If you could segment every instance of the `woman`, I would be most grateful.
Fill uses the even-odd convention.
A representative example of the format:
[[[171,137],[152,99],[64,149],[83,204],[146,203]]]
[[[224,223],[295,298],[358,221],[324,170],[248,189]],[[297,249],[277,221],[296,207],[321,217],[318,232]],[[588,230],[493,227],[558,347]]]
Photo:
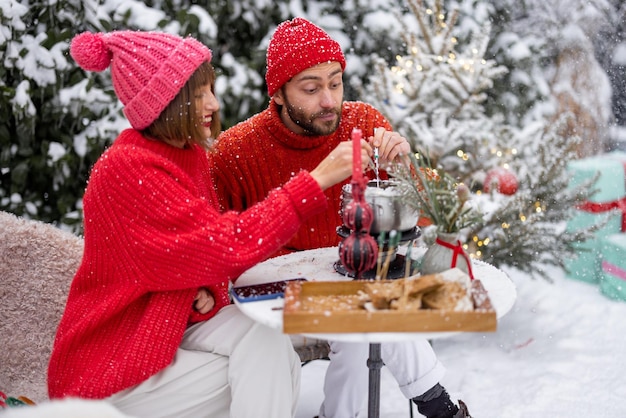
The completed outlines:
[[[214,94],[215,74],[210,64],[211,51],[195,39],[154,32],[119,31],[106,34],[83,33],[72,39],[71,55],[87,71],[103,71],[110,66],[113,86],[133,129],[124,130],[93,167],[84,198],[85,247],[82,263],[73,280],[65,310],[58,329],[48,371],[50,398],[77,397],[107,400],[129,415],[157,417],[293,417],[299,392],[300,364],[287,336],[251,321],[229,303],[228,287],[240,274],[279,249],[297,230],[302,222],[325,209],[327,202],[322,191],[348,177],[352,171],[352,145],[348,142],[339,145],[311,172],[301,171],[282,187],[272,191],[266,200],[243,212],[219,213],[206,156],[208,140],[219,132],[218,102]],[[372,149],[362,140],[362,160],[365,166]]]

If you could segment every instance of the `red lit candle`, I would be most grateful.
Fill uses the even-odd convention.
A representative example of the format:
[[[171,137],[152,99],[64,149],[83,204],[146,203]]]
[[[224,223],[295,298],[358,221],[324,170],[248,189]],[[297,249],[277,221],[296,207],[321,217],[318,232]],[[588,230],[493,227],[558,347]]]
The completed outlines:
[[[363,176],[361,162],[362,164],[361,153],[361,145],[362,131],[357,128],[353,128],[351,136],[353,144],[353,172],[352,176],[353,180],[361,184]]]

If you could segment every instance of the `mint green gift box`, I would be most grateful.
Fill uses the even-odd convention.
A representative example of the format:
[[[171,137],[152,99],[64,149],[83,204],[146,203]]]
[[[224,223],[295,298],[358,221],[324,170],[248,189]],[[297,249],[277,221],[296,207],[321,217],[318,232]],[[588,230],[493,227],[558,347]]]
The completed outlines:
[[[599,278],[599,284],[601,292],[610,299],[617,300],[626,301],[626,234],[622,233],[610,235],[602,239],[600,244],[601,252],[600,262],[601,266],[601,272]]]
[[[595,234],[593,238],[575,245],[577,252],[577,257],[564,260],[567,277],[591,283],[598,283],[601,271],[600,258],[600,240],[605,237],[621,231],[622,223],[622,214],[618,210],[597,213],[581,210],[577,210],[576,214],[567,222],[567,231],[570,232],[606,222]],[[591,187],[597,191],[589,197],[589,203],[607,203],[616,201],[626,196],[625,166],[626,162],[626,153],[620,152],[612,152],[569,162],[567,168],[571,174],[570,187],[576,187],[590,180],[599,175],[597,182]]]

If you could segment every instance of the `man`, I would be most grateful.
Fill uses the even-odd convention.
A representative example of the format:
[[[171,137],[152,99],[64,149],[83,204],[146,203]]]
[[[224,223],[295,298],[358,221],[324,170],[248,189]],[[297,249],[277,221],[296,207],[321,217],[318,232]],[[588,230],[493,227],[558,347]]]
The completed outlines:
[[[210,159],[216,180],[216,188],[224,210],[242,210],[264,199],[268,192],[284,183],[301,170],[310,170],[340,142],[348,140],[354,127],[360,129],[373,147],[378,147],[380,163],[397,162],[411,150],[405,138],[391,131],[391,126],[381,113],[368,104],[357,102],[344,102],[342,77],[346,62],[339,44],[320,28],[301,17],[281,23],[277,28],[268,46],[266,80],[271,101],[267,109],[221,134],[218,138],[215,150]],[[466,406],[460,401],[461,409],[451,401],[447,392],[439,383],[444,374],[444,368],[437,359],[429,343],[424,339],[403,343],[384,343],[381,347],[383,360],[397,381],[404,395],[415,402],[421,414],[429,418],[456,418],[469,416]],[[325,398],[320,410],[320,416],[328,418],[349,418],[357,416],[367,397],[369,344],[343,343],[330,341],[330,362],[325,378],[324,388]],[[277,255],[290,252],[337,245],[341,239],[335,230],[343,223],[339,212],[342,184],[338,184],[324,191],[329,202],[328,211],[305,222],[294,237]]]

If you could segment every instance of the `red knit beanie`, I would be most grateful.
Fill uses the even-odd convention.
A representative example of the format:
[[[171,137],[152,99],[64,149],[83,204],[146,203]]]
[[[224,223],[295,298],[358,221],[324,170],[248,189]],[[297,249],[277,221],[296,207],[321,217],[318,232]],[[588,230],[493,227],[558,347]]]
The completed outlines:
[[[73,38],[70,49],[71,55],[82,68],[88,71],[104,71],[110,64],[113,87],[119,99],[124,105],[124,112],[133,128],[140,130],[147,127],[158,118],[161,113],[178,93],[198,67],[205,61],[211,61],[211,51],[204,45],[192,37],[183,38],[179,36],[160,32],[115,31],[110,33],[81,33]]]
[[[344,55],[339,44],[335,41],[322,29],[303,18],[294,18],[293,20],[282,22],[276,29],[267,49],[267,59],[266,80],[269,95],[273,96],[286,82],[302,71],[321,63],[332,61],[339,62],[344,71],[346,64]]]

